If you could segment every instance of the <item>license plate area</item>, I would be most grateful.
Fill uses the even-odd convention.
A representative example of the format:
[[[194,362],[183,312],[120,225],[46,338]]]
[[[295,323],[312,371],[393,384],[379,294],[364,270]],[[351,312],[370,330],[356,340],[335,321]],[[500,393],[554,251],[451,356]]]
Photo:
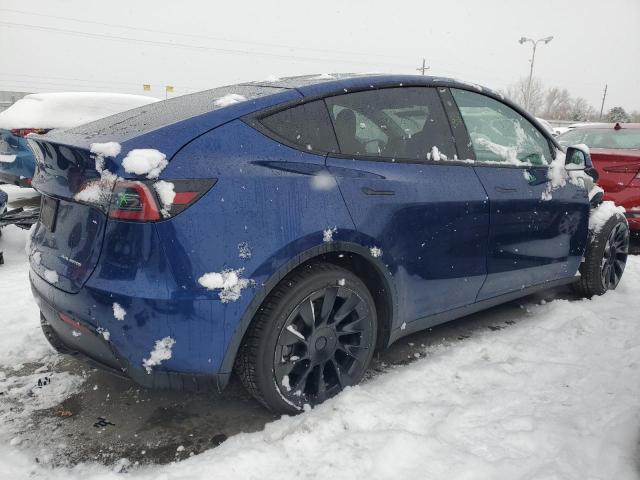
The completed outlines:
[[[41,208],[40,213],[40,223],[44,225],[49,231],[53,232],[55,229],[59,200],[42,194]]]

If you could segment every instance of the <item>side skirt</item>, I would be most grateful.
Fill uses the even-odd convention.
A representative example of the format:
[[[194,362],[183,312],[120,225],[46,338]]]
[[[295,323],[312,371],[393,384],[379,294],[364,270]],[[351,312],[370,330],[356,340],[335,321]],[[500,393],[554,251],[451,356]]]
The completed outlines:
[[[530,295],[539,291],[574,283],[580,276],[575,276],[547,282],[505,294],[451,310],[418,319],[407,324],[405,329],[397,328],[391,332],[388,346],[401,338],[416,332],[460,318],[510,301]]]

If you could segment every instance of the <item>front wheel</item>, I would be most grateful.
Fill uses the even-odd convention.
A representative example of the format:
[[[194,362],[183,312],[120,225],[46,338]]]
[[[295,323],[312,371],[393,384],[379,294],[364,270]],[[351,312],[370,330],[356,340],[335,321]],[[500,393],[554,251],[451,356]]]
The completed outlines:
[[[622,213],[617,213],[608,219],[599,231],[591,233],[591,238],[585,253],[585,259],[580,268],[581,278],[575,285],[577,291],[584,296],[603,295],[606,291],[615,289],[620,281],[625,268],[628,254],[630,237],[628,224]]]
[[[377,322],[375,305],[370,293],[362,281],[349,271],[331,264],[319,263],[304,267],[285,278],[271,293],[256,316],[245,338],[236,362],[236,369],[246,389],[267,408],[278,413],[297,413],[306,405],[316,405],[342,391],[345,387],[359,383],[364,376],[373,354],[376,343]]]

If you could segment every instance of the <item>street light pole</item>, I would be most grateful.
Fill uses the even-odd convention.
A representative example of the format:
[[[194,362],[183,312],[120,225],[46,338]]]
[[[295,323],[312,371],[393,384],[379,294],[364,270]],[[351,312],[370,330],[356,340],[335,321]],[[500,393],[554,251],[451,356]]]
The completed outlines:
[[[539,42],[543,42],[546,44],[553,40],[554,36],[550,36],[535,40],[525,37],[521,37],[519,41],[520,45],[528,42],[532,44],[532,53],[529,78],[528,79],[528,83],[526,97],[525,101],[526,103],[525,107],[528,111],[530,109],[531,95],[531,91],[532,79],[534,67],[535,57],[537,46]]]

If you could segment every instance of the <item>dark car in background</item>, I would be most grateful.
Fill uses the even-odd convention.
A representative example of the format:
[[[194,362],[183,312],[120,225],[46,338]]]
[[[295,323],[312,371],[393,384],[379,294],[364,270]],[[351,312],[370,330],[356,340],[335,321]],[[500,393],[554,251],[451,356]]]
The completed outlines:
[[[552,286],[576,283],[586,295],[601,294],[617,286],[626,262],[628,231],[626,220],[608,205],[590,205],[584,170],[589,154],[572,147],[565,154],[550,134],[526,112],[494,92],[472,84],[436,77],[336,75],[300,77],[228,86],[171,99],[72,129],[28,138],[38,162],[33,186],[43,194],[41,217],[32,234],[29,253],[31,286],[41,311],[42,328],[52,345],[61,352],[78,353],[107,369],[149,387],[181,389],[224,388],[234,370],[254,397],[274,411],[291,413],[319,403],[362,379],[376,349],[384,348],[403,336]]]

